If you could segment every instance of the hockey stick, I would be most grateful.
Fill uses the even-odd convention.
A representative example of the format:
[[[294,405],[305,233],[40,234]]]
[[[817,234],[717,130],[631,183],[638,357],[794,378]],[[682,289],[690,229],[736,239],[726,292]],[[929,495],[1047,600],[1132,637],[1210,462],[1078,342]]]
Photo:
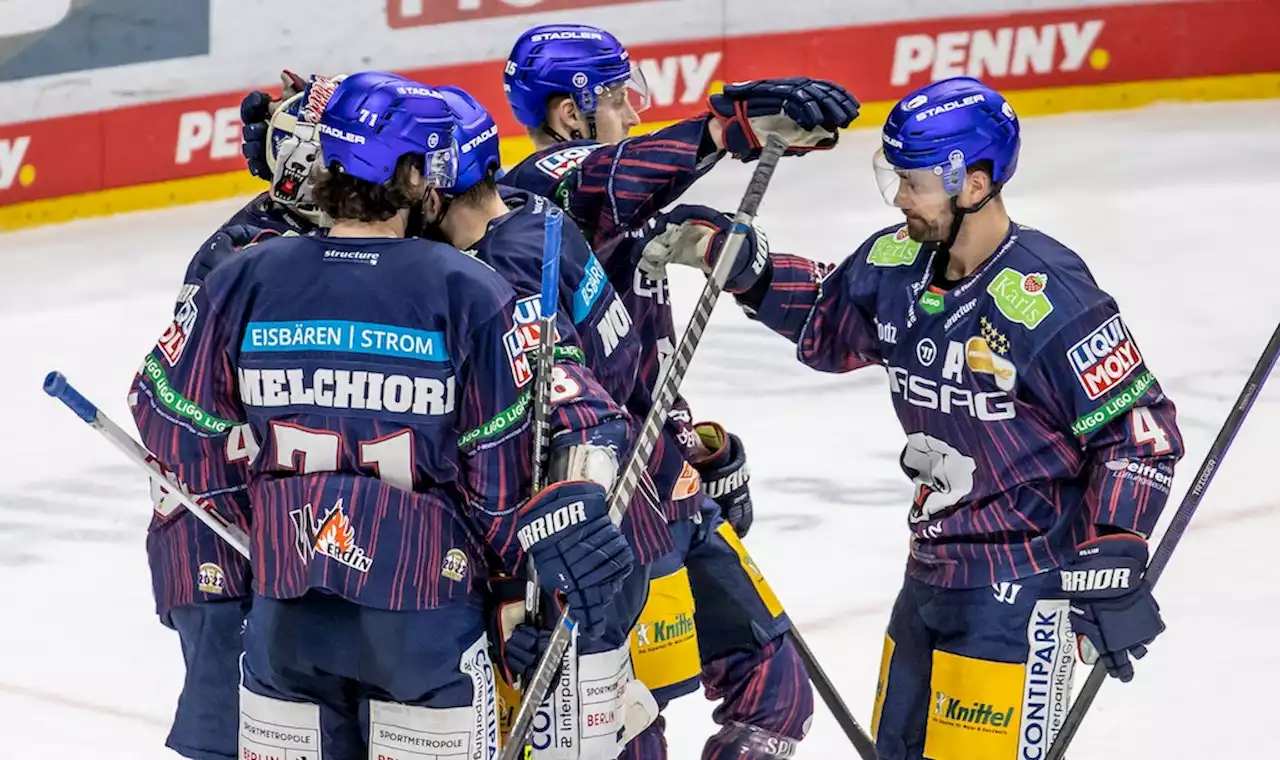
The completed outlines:
[[[1146,569],[1144,577],[1152,587],[1156,584],[1177,545],[1185,533],[1203,496],[1271,371],[1280,353],[1280,325],[1278,325],[1207,454],[1190,489],[1179,506]],[[1080,693],[1070,709],[1047,755],[1047,760],[1062,760],[1085,715],[1107,675],[1105,667],[1094,664]]]
[[[793,625],[790,634],[812,683],[862,760],[879,760],[874,741],[855,719],[835,688],[833,683],[818,662],[797,628]]]
[[[713,309],[745,240],[754,217],[786,145],[780,137],[770,136],[749,183],[720,256],[705,285],[677,350],[661,378],[653,405],[647,416],[625,470],[614,486],[609,500],[610,518],[616,525],[620,524],[655,446],[667,416],[674,404],[676,394],[709,321]],[[547,648],[537,666],[514,718],[508,742],[502,749],[499,760],[519,760],[530,731],[536,709],[549,693],[556,670],[571,641],[575,626],[566,609],[557,622]]]
[[[559,301],[560,254],[563,219],[563,212],[552,205],[544,219],[544,239],[539,322],[540,328],[533,393],[533,437],[531,494],[536,494],[546,484],[551,433],[551,380],[554,363],[556,325]],[[538,622],[541,595],[536,567],[531,558],[527,563],[528,580],[525,599],[526,619],[530,622]]]
[[[150,478],[165,486],[178,502],[245,558],[250,558],[248,537],[239,527],[218,513],[211,503],[192,497],[178,481],[163,469],[158,460],[75,389],[60,372],[53,371],[46,376],[43,386],[46,393],[62,402],[79,417],[100,433],[127,457],[145,471]]]

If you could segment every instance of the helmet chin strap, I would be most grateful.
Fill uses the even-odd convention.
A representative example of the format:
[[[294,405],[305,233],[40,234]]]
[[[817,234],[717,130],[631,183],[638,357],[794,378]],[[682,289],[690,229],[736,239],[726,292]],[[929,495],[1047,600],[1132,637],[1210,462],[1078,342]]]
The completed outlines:
[[[422,238],[438,242],[449,243],[440,227],[453,199],[445,194],[440,192],[441,206],[440,213],[434,221],[426,219],[425,204],[432,189],[429,185],[415,204],[410,208],[406,226],[406,237]]]
[[[953,214],[953,218],[947,238],[938,248],[949,253],[957,238],[966,215],[980,211],[1001,189],[1001,184],[994,184],[988,192],[976,205],[969,207],[963,207],[959,205],[958,196],[953,196],[950,203]]]
[[[569,140],[581,140],[586,139],[597,140],[597,128],[594,113],[585,113],[579,110],[579,114],[586,123],[588,128],[588,135],[584,136],[580,130],[573,128],[570,130],[568,138],[563,137],[550,125],[549,121],[545,122],[542,127],[542,131],[549,136],[556,142],[565,142]]]

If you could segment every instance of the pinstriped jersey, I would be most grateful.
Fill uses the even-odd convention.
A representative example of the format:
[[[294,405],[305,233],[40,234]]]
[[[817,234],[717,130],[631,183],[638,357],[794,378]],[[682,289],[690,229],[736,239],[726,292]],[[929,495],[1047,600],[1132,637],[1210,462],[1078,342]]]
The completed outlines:
[[[147,535],[147,549],[157,613],[164,618],[172,608],[202,601],[215,601],[244,595],[250,591],[249,563],[209,529],[171,500],[163,499],[164,489],[152,483],[155,507]],[[265,192],[248,203],[223,224],[220,231],[235,224],[278,233],[297,232],[302,226],[285,209],[273,203]],[[226,247],[212,245],[212,237],[200,247],[189,263],[175,310],[178,322],[185,322],[187,305],[208,275],[225,261],[239,254]],[[247,511],[246,472],[235,479],[236,483],[216,492],[199,494],[209,499],[220,513],[239,522],[242,529],[249,529],[243,517]]]
[[[916,488],[907,516],[912,538],[909,572],[923,582],[946,587],[975,587],[1053,570],[1081,543],[1106,525],[1150,536],[1167,499],[1176,461],[1184,454],[1173,403],[1165,396],[1111,297],[1100,289],[1080,257],[1055,240],[1033,229],[1012,224],[1004,242],[978,270],[946,291],[933,285],[941,253],[911,241],[902,226],[876,233],[836,270],[799,257],[774,254],[768,294],[747,313],[798,344],[798,359],[821,371],[842,372],[873,364],[884,365],[894,406],[907,437],[899,464]]]
[[[647,135],[630,138],[616,145],[604,145],[591,141],[569,141],[535,153],[504,176],[501,183],[553,198],[570,214],[596,249],[596,255],[630,315],[641,349],[637,388],[625,405],[639,425],[648,412],[663,368],[674,352],[677,342],[666,281],[650,280],[637,267],[647,236],[661,220],[658,210],[673,202],[716,163],[721,154],[701,155],[707,117],[697,117]],[[685,460],[699,449],[687,403],[679,398],[652,455],[649,470],[669,521],[689,519],[698,512],[701,502],[699,478]]]
[[[528,421],[530,379],[522,352],[510,351],[516,297],[505,281],[488,267],[447,246],[420,240],[359,239],[316,237],[270,239],[218,267],[189,302],[190,309],[146,357],[133,386],[133,412],[145,444],[197,492],[214,492],[247,482],[254,590],[268,597],[293,598],[320,587],[368,607],[423,610],[469,593],[474,574],[496,562],[513,568],[523,562],[512,519],[527,492],[531,438]],[[625,437],[612,436],[606,423],[626,420],[591,376],[569,363],[552,421],[561,441],[587,440],[625,448]]]
[[[614,400],[627,400],[634,391],[641,348],[632,326],[632,318],[610,283],[601,264],[573,220],[564,220],[561,239],[559,302],[557,317],[557,346],[580,350],[581,359],[591,374]],[[514,321],[521,326],[529,346],[536,346],[540,336],[540,296],[545,217],[554,207],[548,198],[522,190],[502,187],[499,192],[510,213],[490,222],[484,237],[475,244],[474,254],[501,274],[516,292],[518,300]],[[637,490],[622,526],[635,552],[637,564],[647,564],[675,549],[663,513],[655,508],[653,495]],[[638,430],[642,417],[634,421]]]

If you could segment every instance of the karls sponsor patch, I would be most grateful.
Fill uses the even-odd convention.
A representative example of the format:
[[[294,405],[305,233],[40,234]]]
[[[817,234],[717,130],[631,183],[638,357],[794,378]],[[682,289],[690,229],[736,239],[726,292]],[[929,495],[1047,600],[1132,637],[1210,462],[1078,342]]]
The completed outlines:
[[[1142,364],[1142,358],[1136,345],[1131,339],[1118,313],[1108,319],[1071,347],[1067,354],[1078,380],[1091,400],[1096,400],[1105,395],[1118,385]]]

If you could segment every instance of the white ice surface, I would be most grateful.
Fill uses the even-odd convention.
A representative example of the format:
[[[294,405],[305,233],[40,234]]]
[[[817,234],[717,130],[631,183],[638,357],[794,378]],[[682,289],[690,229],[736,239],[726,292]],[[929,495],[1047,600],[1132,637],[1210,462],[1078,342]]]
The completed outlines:
[[[135,367],[165,325],[187,260],[200,242],[244,199],[0,234],[0,416],[5,432],[0,449],[0,758],[172,758],[162,745],[183,672],[177,639],[153,617],[143,540],[149,509],[146,484],[118,454],[39,388],[44,373],[58,368],[107,412],[128,426],[124,394]],[[1020,172],[1005,194],[1014,219],[1046,231],[1083,254],[1103,287],[1116,296],[1151,368],[1178,405],[1188,448],[1167,514],[1171,515],[1280,315],[1272,294],[1279,244],[1272,224],[1280,213],[1280,101],[1237,104],[1156,107],[1140,111],[1027,120]],[[789,344],[747,320],[725,299],[685,386],[698,416],[720,420],[743,437],[751,454],[757,520],[747,544],[859,719],[868,724],[885,621],[900,579],[907,539],[904,512],[911,491],[896,465],[902,437],[877,368],[842,376],[817,374],[795,363]],[[1267,758],[1280,739],[1269,696],[1280,672],[1271,636],[1280,622],[1277,568],[1270,551],[1280,524],[1269,474],[1280,452],[1280,387],[1264,390],[1157,593],[1169,627],[1129,685],[1107,682],[1077,740],[1075,758]],[[775,249],[839,261],[871,232],[900,218],[879,201],[869,167],[876,131],[849,133],[837,152],[783,162],[760,215]],[[674,704],[667,717],[674,758],[692,758],[711,729],[709,704],[696,695]],[[725,163],[687,196],[725,208],[735,207],[750,169]],[[855,755],[822,705],[800,758],[850,758]],[[672,283],[679,316],[685,318],[700,286],[696,277],[680,271]]]

